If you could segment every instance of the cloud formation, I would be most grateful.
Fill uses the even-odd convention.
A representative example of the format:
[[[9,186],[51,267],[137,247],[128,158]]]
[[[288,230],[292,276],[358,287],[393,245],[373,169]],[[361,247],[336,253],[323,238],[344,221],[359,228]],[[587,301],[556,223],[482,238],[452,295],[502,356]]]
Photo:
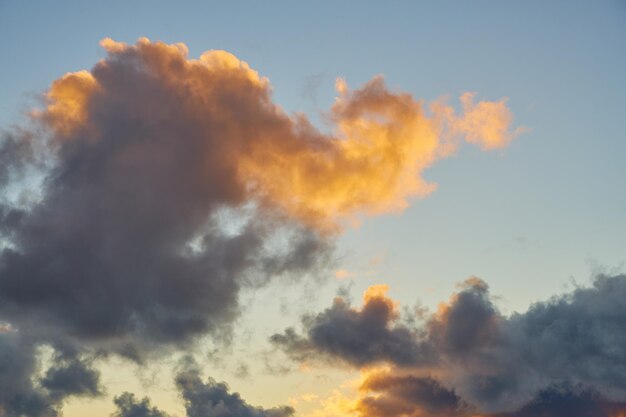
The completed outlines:
[[[337,83],[339,95],[329,114],[335,128],[330,134],[319,131],[302,115],[289,115],[272,101],[269,81],[236,57],[224,51],[207,51],[197,59],[189,59],[186,45],[139,40],[134,46],[106,39],[101,42],[108,55],[91,69],[69,73],[54,81],[45,96],[46,106],[31,113],[33,124],[2,135],[0,143],[0,319],[19,329],[19,343],[10,334],[2,333],[2,355],[13,358],[0,375],[0,385],[9,387],[0,396],[0,406],[10,415],[51,415],[67,395],[98,395],[97,375],[88,368],[94,354],[119,354],[142,363],[152,354],[187,347],[204,335],[225,335],[239,312],[238,296],[242,288],[260,285],[276,276],[303,276],[329,265],[335,235],[342,227],[364,216],[403,210],[411,197],[429,194],[435,187],[422,178],[423,170],[455,151],[461,136],[487,150],[504,146],[516,134],[510,130],[511,114],[503,101],[474,103],[471,96],[462,96],[463,113],[457,116],[451,107],[440,101],[427,109],[410,95],[388,91],[381,76],[352,91],[342,80]],[[33,385],[38,347],[50,345],[61,360]],[[132,397],[119,400],[135,409]]]
[[[596,277],[591,288],[580,287],[567,294],[534,304],[525,313],[503,316],[491,299],[487,284],[476,277],[464,282],[461,289],[420,325],[404,322],[395,311],[394,302],[377,288],[372,296],[365,296],[363,308],[354,308],[344,299],[337,299],[328,310],[303,318],[304,336],[291,329],[272,337],[273,342],[296,360],[328,359],[341,360],[358,368],[392,365],[393,371],[377,383],[364,385],[383,394],[379,401],[396,401],[399,389],[414,379],[433,378],[479,411],[488,413],[511,412],[528,413],[523,405],[547,407],[541,398],[591,402],[599,407],[618,407],[620,399],[626,397],[626,352],[620,347],[626,345],[626,275]],[[553,388],[564,384],[582,389],[560,391]],[[370,410],[362,415],[378,415]]]
[[[238,393],[230,393],[228,385],[222,382],[217,382],[210,377],[204,384],[197,369],[191,369],[180,373],[176,378],[176,384],[180,392],[185,404],[186,412],[188,417],[217,417],[221,416],[244,417],[289,417],[294,414],[294,410],[290,407],[283,407],[268,409],[264,409],[259,407],[254,407],[248,404],[242,399]]]
[[[282,274],[307,274],[328,257],[333,242],[259,204],[254,209],[246,184],[239,180],[237,163],[241,148],[274,125],[284,123],[269,100],[268,84],[230,54],[223,52],[206,53],[200,61],[187,61],[183,47],[142,41],[132,48],[104,41],[111,55],[89,71],[67,74],[54,82],[48,94],[49,106],[34,115],[49,137],[36,151],[33,140],[9,138],[2,142],[3,179],[18,178],[30,160],[49,160],[39,200],[28,207],[2,203],[0,211],[2,237],[7,243],[0,255],[0,316],[23,331],[72,334],[72,338],[140,360],[150,346],[185,345],[199,335],[221,331],[238,313],[237,298],[240,288]],[[235,231],[226,230],[231,224],[239,222]]]
[[[411,365],[416,363],[429,361],[428,345],[423,346],[418,342],[415,330],[401,324],[394,325],[399,317],[395,303],[385,296],[388,287],[382,285],[371,287],[365,294],[363,307],[358,310],[354,308],[342,297],[335,298],[332,307],[317,315],[304,317],[303,322],[306,332],[306,337],[299,336],[293,328],[287,329],[284,333],[272,335],[271,341],[282,348],[296,360],[305,361],[311,357],[322,355],[328,359],[339,358],[357,367],[386,362],[402,365]]]
[[[566,385],[562,386],[554,386],[542,391],[531,401],[520,409],[511,413],[498,414],[493,417],[584,417],[588,416],[601,417],[621,417],[626,411],[626,402],[622,401],[609,401],[599,393],[595,391],[579,387],[574,387]]]
[[[227,384],[208,378],[206,382],[202,381],[199,370],[194,363],[189,363],[176,377],[175,381],[181,397],[183,399],[187,417],[290,417],[294,415],[294,410],[288,406],[268,409],[251,406],[242,399],[238,393],[231,393]],[[138,401],[133,394],[125,393],[114,399],[117,410],[112,416],[117,417],[168,417],[165,413],[152,406],[148,397]]]
[[[377,373],[367,378],[361,386],[360,390],[370,394],[375,393],[376,395],[366,395],[359,400],[356,406],[359,414],[370,417],[383,417],[407,415],[414,416],[445,417],[464,416],[468,415],[467,406],[455,392],[445,388],[435,379],[428,377],[418,377],[410,375],[403,376],[383,373]]]
[[[101,394],[101,390],[98,371],[93,368],[89,362],[84,361],[75,353],[56,350],[57,355],[55,363],[40,376],[41,368],[37,350],[39,345],[32,340],[26,338],[15,330],[0,328],[0,416],[7,417],[56,417],[59,413],[58,409],[66,398],[72,396],[97,396]]]
[[[142,400],[138,400],[133,394],[126,392],[114,399],[114,403],[116,407],[116,411],[112,415],[112,417],[168,417],[168,415],[157,408],[152,406],[148,398],[143,398]]]

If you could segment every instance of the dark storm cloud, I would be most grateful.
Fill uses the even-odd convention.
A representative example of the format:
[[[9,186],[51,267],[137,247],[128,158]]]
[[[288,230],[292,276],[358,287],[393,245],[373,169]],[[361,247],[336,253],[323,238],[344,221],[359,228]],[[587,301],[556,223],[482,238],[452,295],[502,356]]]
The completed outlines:
[[[452,389],[466,401],[487,412],[514,410],[525,404],[541,391],[560,383],[578,384],[602,393],[608,402],[618,400],[626,395],[626,276],[597,276],[590,288],[577,288],[570,293],[534,304],[525,313],[503,316],[490,298],[487,285],[476,277],[466,281],[461,289],[420,325],[415,326],[405,323],[389,312],[394,303],[382,294],[367,298],[360,310],[340,300],[321,314],[303,318],[304,336],[291,329],[272,337],[272,341],[297,360],[325,357],[337,358],[357,366],[387,363],[404,372],[432,373],[445,386]],[[401,344],[395,343],[397,334],[407,335]],[[375,310],[376,305],[388,307]]]

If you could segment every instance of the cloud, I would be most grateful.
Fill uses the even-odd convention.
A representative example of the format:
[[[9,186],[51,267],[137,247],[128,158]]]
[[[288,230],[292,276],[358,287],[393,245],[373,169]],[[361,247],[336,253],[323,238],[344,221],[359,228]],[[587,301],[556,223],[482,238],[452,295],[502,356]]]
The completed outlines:
[[[493,417],[584,417],[588,416],[601,417],[618,417],[623,415],[626,411],[626,402],[620,401],[609,401],[597,392],[579,387],[566,386],[554,386],[542,391],[531,401],[519,410],[512,413],[497,414]]]
[[[47,94],[48,108],[33,115],[47,138],[43,151],[51,166],[44,173],[40,200],[28,208],[6,203],[0,205],[2,239],[8,243],[0,255],[0,316],[24,331],[41,334],[62,332],[83,345],[87,343],[140,360],[154,347],[184,346],[203,334],[223,332],[238,314],[238,290],[281,274],[305,275],[329,258],[332,241],[260,204],[254,204],[247,184],[238,177],[239,154],[261,135],[277,135],[291,123],[269,100],[269,83],[233,56],[220,50],[205,54],[197,61],[186,60],[183,47],[141,41],[134,47],[103,41],[110,55],[91,70],[70,73],[55,81]],[[5,181],[37,155],[29,140],[7,137],[0,147],[8,168],[3,168]],[[235,232],[226,231],[228,225],[241,219],[241,224]]]
[[[292,327],[281,334],[276,334],[271,337],[271,342],[283,349],[296,360],[304,361],[322,355],[328,359],[338,358],[358,367],[384,362],[389,362],[401,365],[411,365],[427,359],[421,357],[428,356],[426,346],[422,347],[417,341],[417,336],[414,330],[402,325],[393,325],[399,317],[394,302],[385,296],[386,286],[370,288],[364,297],[364,306],[361,310],[354,309],[344,298],[336,297],[331,308],[315,316],[307,316],[302,319],[306,330],[306,337],[299,336]]]
[[[541,390],[526,403],[513,411],[501,413],[478,413],[476,409],[467,403],[452,389],[447,388],[434,378],[427,376],[417,376],[391,368],[378,368],[366,373],[358,388],[359,394],[356,399],[345,397],[336,390],[330,399],[322,399],[323,409],[313,411],[311,416],[403,417],[589,417],[620,417],[626,410],[626,402],[609,400],[597,391],[582,386],[565,383],[551,385]],[[237,393],[230,393],[227,384],[209,378],[203,383],[198,366],[191,360],[176,377],[175,381],[185,408],[187,417],[292,417],[296,410],[286,406],[268,409],[251,406]],[[169,417],[166,413],[152,406],[148,397],[138,401],[133,394],[124,393],[113,400],[117,408],[112,417]],[[300,400],[307,402],[321,399],[313,394],[306,394],[297,399],[290,399],[296,405]]]
[[[626,345],[626,275],[596,277],[591,288],[580,287],[567,294],[534,304],[525,313],[503,316],[490,298],[488,285],[476,277],[464,282],[459,291],[420,324],[403,321],[395,311],[394,303],[378,288],[365,298],[363,308],[357,309],[339,297],[328,310],[303,318],[304,335],[290,329],[272,337],[272,341],[295,360],[310,360],[318,358],[341,361],[360,368],[390,364],[398,375],[434,378],[468,403],[487,413],[506,412],[519,409],[541,392],[562,384],[580,385],[593,392],[602,392],[605,403],[615,402],[626,395],[626,353],[618,347]]]
[[[28,165],[34,162],[34,155],[32,138],[24,132],[20,132],[16,134],[3,134],[0,150],[0,190],[6,192],[5,187]]]
[[[210,378],[203,383],[196,369],[179,374],[176,379],[176,383],[180,391],[185,403],[186,412],[188,417],[217,417],[221,416],[244,417],[289,417],[294,414],[294,410],[290,407],[283,407],[268,409],[250,406],[240,397],[238,393],[230,393],[227,385],[222,382],[217,382]]]
[[[524,131],[524,128],[517,128],[513,132],[509,131],[512,120],[512,114],[506,106],[506,98],[496,102],[489,102],[483,101],[478,103],[474,103],[475,93],[464,93],[460,98],[464,112],[463,116],[452,121],[453,127],[455,129],[465,136],[467,142],[478,145],[481,149],[486,150],[501,148],[505,147],[516,136]]]
[[[101,390],[98,372],[94,369],[75,352],[63,352],[56,348],[57,362],[45,371],[43,377],[38,376],[41,369],[38,351],[40,345],[14,330],[0,331],[0,416],[7,417],[56,417],[64,400],[71,396],[96,396],[101,394]]]
[[[149,398],[144,398],[138,401],[134,395],[126,392],[119,396],[114,398],[114,402],[117,408],[117,410],[111,415],[114,417],[168,417],[168,415],[155,407],[151,406]]]
[[[189,59],[186,45],[155,42],[142,38],[134,45],[102,40],[107,56],[89,70],[68,73],[54,81],[45,95],[45,107],[31,113],[32,123],[0,136],[0,319],[20,331],[22,348],[3,346],[17,362],[7,366],[18,381],[0,397],[0,407],[14,409],[14,397],[27,402],[33,411],[14,411],[29,415],[44,415],[67,395],[98,395],[97,374],[90,370],[89,361],[95,354],[119,354],[141,363],[157,354],[187,347],[205,335],[223,339],[239,314],[239,294],[242,288],[258,286],[277,276],[295,277],[314,273],[331,265],[334,237],[347,224],[357,223],[363,216],[402,211],[413,197],[427,195],[436,187],[421,176],[425,169],[454,151],[462,134],[471,142],[505,143],[515,135],[509,132],[511,118],[503,102],[473,104],[462,98],[466,114],[455,117],[453,109],[442,102],[428,110],[410,95],[388,91],[381,76],[352,91],[342,80],[337,83],[338,97],[329,114],[335,128],[330,134],[319,131],[302,115],[289,115],[272,101],[269,81],[235,56],[225,51],[207,51],[197,59]],[[50,344],[60,356],[73,353],[48,371],[36,387],[29,381],[34,378],[36,349]],[[403,342],[402,331],[391,334],[390,343]],[[473,121],[460,129],[454,126],[469,117]],[[122,398],[132,407],[134,399]]]
[[[391,374],[379,373],[368,377],[361,386],[361,390],[370,394],[375,392],[377,396],[367,395],[359,400],[356,407],[360,415],[371,417],[384,417],[409,415],[415,417],[423,416],[434,417],[440,416],[445,417],[464,416],[468,414],[467,406],[456,393],[441,386],[439,382],[429,377],[401,376]]]
[[[421,178],[421,171],[451,151],[452,142],[442,117],[427,114],[409,94],[389,92],[380,76],[353,92],[343,81],[338,83],[339,96],[331,112],[337,129],[332,136],[319,132],[302,115],[290,116],[272,101],[270,84],[247,64],[225,51],[207,51],[198,59],[189,59],[184,44],[169,45],[141,38],[134,46],[105,39],[102,44],[109,54],[91,70],[68,73],[54,82],[46,95],[47,107],[31,114],[38,126],[23,134],[6,136],[0,143],[2,187],[20,187],[13,173],[36,169],[42,178],[38,197],[25,206],[0,201],[0,229],[3,248],[0,257],[0,316],[25,331],[37,327],[40,334],[63,332],[84,343],[88,341],[139,361],[152,346],[182,346],[201,335],[223,331],[238,314],[237,296],[241,288],[282,274],[301,275],[326,264],[332,245],[331,231],[336,231],[343,221],[354,221],[361,214],[375,214],[402,209],[410,196],[429,193],[434,187]],[[446,121],[453,110],[446,107]]]
[[[288,406],[268,409],[252,406],[243,400],[238,393],[231,393],[227,384],[208,378],[206,382],[202,381],[198,367],[193,361],[188,361],[181,372],[174,379],[185,407],[187,417],[290,417],[294,415],[294,410]],[[168,417],[165,413],[152,406],[148,397],[138,401],[133,394],[125,393],[114,399],[117,409],[113,417]]]
[[[30,344],[24,343],[18,335],[12,332],[0,332],[0,415],[11,417],[17,417],[22,415],[33,416],[54,416],[55,412],[46,395],[33,384],[31,376],[37,369],[37,364],[34,349]]]
[[[98,372],[76,358],[63,361],[66,363],[56,364],[48,369],[44,377],[41,382],[41,385],[50,392],[51,397],[56,398],[63,398],[69,396],[82,396],[95,397],[102,394],[100,384]]]
[[[445,388],[437,381],[429,377],[421,377],[382,372],[369,377],[361,385],[361,395],[353,409],[354,413],[359,417],[399,417],[403,416],[420,417],[548,417],[621,417],[626,410],[626,402],[617,400],[611,401],[598,392],[590,389],[565,383],[547,387],[539,392],[525,404],[514,411],[501,413],[478,413],[475,409],[467,404],[452,390]]]

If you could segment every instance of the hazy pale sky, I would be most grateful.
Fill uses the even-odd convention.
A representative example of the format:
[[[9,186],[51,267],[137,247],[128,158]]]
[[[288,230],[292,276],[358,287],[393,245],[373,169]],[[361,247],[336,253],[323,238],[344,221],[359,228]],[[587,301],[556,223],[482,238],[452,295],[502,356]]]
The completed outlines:
[[[358,369],[349,366],[292,362],[267,339],[289,327],[300,329],[300,315],[315,314],[330,306],[337,293],[353,298],[353,306],[361,306],[361,295],[373,284],[388,284],[388,296],[410,309],[419,304],[433,312],[458,289],[457,284],[474,275],[488,283],[495,304],[503,314],[524,313],[531,304],[590,284],[599,271],[612,275],[623,273],[626,260],[626,143],[623,124],[626,114],[626,3],[619,1],[496,2],[492,1],[289,2],[43,1],[35,2],[0,0],[0,126],[7,131],[28,123],[26,113],[41,106],[43,95],[64,73],[90,69],[108,54],[99,44],[104,37],[133,45],[140,37],[167,43],[184,42],[192,59],[209,50],[227,50],[270,81],[273,102],[289,114],[303,113],[323,132],[332,132],[330,109],[336,99],[335,80],[342,77],[353,90],[382,74],[390,91],[406,93],[428,104],[446,96],[448,104],[460,111],[463,92],[476,92],[475,101],[505,102],[513,117],[510,128],[520,132],[508,145],[486,152],[466,142],[451,155],[422,170],[421,176],[438,187],[425,197],[409,197],[410,206],[399,212],[364,217],[335,237],[334,264],[318,277],[272,280],[269,284],[243,288],[238,294],[243,310],[233,323],[234,333],[227,343],[211,335],[142,367],[113,354],[95,359],[106,393],[98,398],[71,398],[65,401],[65,417],[104,417],[115,411],[111,399],[126,390],[151,397],[153,405],[179,416],[186,415],[171,378],[184,351],[195,352],[203,374],[226,382],[250,404],[266,407],[293,405],[298,415],[325,416],[320,410],[336,390],[349,390],[349,381],[359,377]]]

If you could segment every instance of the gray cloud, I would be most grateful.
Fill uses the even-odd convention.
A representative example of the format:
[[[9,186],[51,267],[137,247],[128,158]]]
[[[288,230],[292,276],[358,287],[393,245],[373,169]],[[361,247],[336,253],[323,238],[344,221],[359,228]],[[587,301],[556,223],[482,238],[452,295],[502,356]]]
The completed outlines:
[[[38,162],[35,150],[34,139],[31,133],[26,131],[18,131],[16,132],[1,132],[0,138],[0,191],[6,191],[5,187],[9,184],[22,176],[26,168],[35,164]]]
[[[101,392],[99,380],[99,373],[90,366],[89,362],[83,361],[80,355],[75,352],[55,350],[58,355],[54,364],[44,372],[43,378],[39,378],[40,365],[37,351],[40,344],[14,330],[0,328],[0,415],[8,417],[56,417],[59,413],[59,409],[65,399],[71,396],[98,396]]]
[[[454,391],[445,388],[437,381],[429,377],[401,376],[385,374],[371,376],[366,380],[361,388],[377,394],[374,396],[366,396],[359,401],[356,407],[360,414],[369,417],[384,417],[408,415],[415,416],[447,417],[468,416],[468,407]]]
[[[487,284],[473,277],[436,313],[427,318],[422,325],[411,325],[391,313],[393,302],[381,294],[368,298],[362,308],[358,309],[341,300],[336,300],[332,307],[317,315],[305,317],[303,321],[304,336],[291,329],[272,337],[272,341],[297,361],[321,357],[339,359],[356,366],[388,363],[405,372],[432,373],[446,387],[452,388],[465,400],[485,412],[515,410],[527,403],[539,392],[562,383],[578,385],[603,393],[607,402],[620,400],[626,393],[626,332],[626,276],[597,276],[590,288],[577,288],[570,293],[534,304],[525,312],[507,317],[500,314],[490,297]]]
[[[37,369],[37,365],[34,348],[30,343],[25,343],[15,332],[0,332],[0,406],[1,414],[10,417],[17,417],[23,415],[37,417],[56,416],[54,408],[44,392],[38,389],[31,380],[31,376]]]
[[[620,401],[609,401],[598,392],[584,388],[565,385],[554,386],[542,391],[531,401],[520,409],[514,412],[494,415],[493,417],[609,417],[622,416],[626,411],[626,402]]]
[[[276,334],[271,337],[271,342],[283,349],[296,360],[303,360],[321,355],[329,359],[340,358],[353,365],[360,366],[386,361],[400,365],[409,365],[428,360],[431,354],[428,350],[429,346],[418,343],[415,330],[403,325],[389,325],[395,321],[393,306],[384,297],[371,298],[360,310],[356,310],[343,298],[337,297],[330,308],[316,316],[306,316],[303,320],[306,331],[306,337],[299,336],[292,327],[281,334]]]
[[[369,392],[356,402],[355,410],[360,417],[399,417],[403,416],[422,417],[473,417],[478,415],[476,409],[466,404],[455,392],[444,387],[437,381],[429,377],[419,377],[408,375],[395,375],[391,373],[380,373],[367,378],[360,389]],[[534,397],[514,411],[501,413],[479,413],[484,417],[613,417],[622,416],[626,409],[626,402],[610,400],[598,392],[580,385],[564,383],[550,386],[542,390]]]
[[[242,287],[259,284],[279,275],[297,276],[311,273],[328,260],[333,240],[321,237],[317,232],[290,220],[262,201],[253,199],[238,173],[238,149],[262,131],[280,138],[291,127],[289,117],[275,114],[267,87],[250,78],[251,71],[243,68],[192,66],[170,71],[169,65],[185,65],[186,59],[163,44],[145,44],[112,55],[89,72],[70,74],[55,82],[49,92],[50,105],[36,117],[48,138],[41,151],[51,164],[40,168],[43,177],[40,200],[27,207],[0,200],[0,263],[0,317],[23,331],[41,335],[62,333],[79,344],[118,353],[139,361],[156,348],[187,346],[199,336],[226,331],[239,312],[238,295]],[[7,136],[0,144],[0,182],[6,187],[18,187],[15,173],[37,168],[33,139],[25,133]]]
[[[69,396],[83,396],[94,397],[102,394],[99,379],[99,372],[94,369],[84,362],[82,362],[76,358],[72,358],[55,364],[49,368],[41,382],[41,385],[48,390],[52,398],[63,398]]]
[[[290,417],[294,415],[294,410],[290,407],[280,407],[268,409],[252,406],[245,402],[238,393],[231,393],[227,384],[223,382],[217,382],[210,377],[204,383],[201,377],[199,369],[193,360],[188,359],[183,365],[183,369],[176,375],[175,382],[185,407],[187,417]],[[138,401],[131,393],[125,393],[114,399],[117,409],[113,416],[118,417],[168,417],[165,413],[152,406],[148,397]]]
[[[228,385],[222,382],[217,382],[210,377],[205,383],[201,379],[199,373],[195,368],[181,373],[176,377],[176,384],[180,391],[185,405],[187,417],[289,417],[294,414],[294,410],[290,407],[282,407],[269,409],[265,409],[258,407],[254,407],[248,404],[242,399],[238,393],[230,393]]]
[[[142,400],[138,400],[133,394],[126,392],[114,399],[114,403],[117,407],[116,411],[112,414],[112,417],[168,417],[168,415],[155,407],[151,406],[150,402],[148,398],[143,398]]]

